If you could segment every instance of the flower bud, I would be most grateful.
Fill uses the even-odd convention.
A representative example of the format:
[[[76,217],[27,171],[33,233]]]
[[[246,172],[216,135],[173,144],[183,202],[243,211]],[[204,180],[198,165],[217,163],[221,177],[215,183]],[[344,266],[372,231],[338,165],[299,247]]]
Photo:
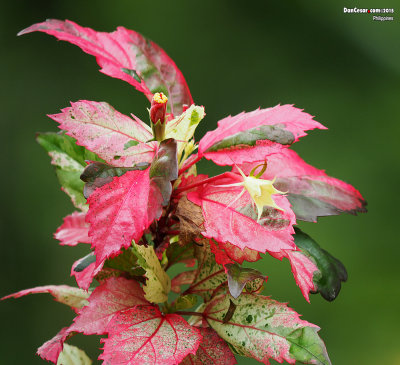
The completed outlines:
[[[168,99],[162,92],[160,93],[155,93],[152,100],[151,105],[150,114],[150,118],[153,124],[158,124],[156,123],[160,121],[161,125],[165,123],[165,119],[166,109]]]

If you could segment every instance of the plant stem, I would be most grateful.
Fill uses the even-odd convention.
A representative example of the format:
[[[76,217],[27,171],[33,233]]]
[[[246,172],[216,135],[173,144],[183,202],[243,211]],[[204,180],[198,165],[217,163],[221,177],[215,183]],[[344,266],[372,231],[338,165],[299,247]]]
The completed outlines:
[[[197,162],[201,160],[202,156],[200,156],[197,154],[190,157],[186,162],[188,163],[185,165],[179,170],[178,175],[180,175],[187,170],[192,166],[197,163]]]
[[[191,189],[195,187],[209,183],[222,177],[223,175],[231,177],[235,179],[236,180],[241,180],[241,177],[236,174],[229,172],[225,172],[225,173],[206,179],[200,181],[189,185],[178,188],[173,192],[174,195],[178,195],[183,192]]]
[[[188,311],[175,311],[174,314],[187,315],[200,316],[204,316],[204,314],[203,313]]]

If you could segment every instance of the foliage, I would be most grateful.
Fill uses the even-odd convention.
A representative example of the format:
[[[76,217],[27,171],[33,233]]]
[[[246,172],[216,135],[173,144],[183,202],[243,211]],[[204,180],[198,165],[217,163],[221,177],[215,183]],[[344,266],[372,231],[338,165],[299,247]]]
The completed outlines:
[[[272,359],[280,362],[328,365],[330,361],[316,326],[305,321],[290,307],[260,294],[267,280],[266,273],[242,266],[244,262],[272,259],[259,255],[264,252],[280,260],[286,257],[290,262],[295,280],[308,302],[310,293],[320,293],[327,300],[334,300],[348,275],[343,265],[297,227],[297,219],[316,222],[318,216],[365,212],[366,202],[355,188],[305,163],[290,147],[311,129],[326,129],[310,115],[292,105],[281,105],[228,117],[218,122],[218,127],[196,142],[194,138],[195,129],[205,116],[204,107],[195,105],[184,77],[175,64],[159,46],[136,32],[120,27],[113,33],[96,32],[69,21],[48,20],[23,30],[20,34],[36,31],[44,32],[74,44],[95,57],[103,73],[130,83],[151,101],[149,112],[150,126],[137,118],[121,114],[107,103],[81,100],[51,117],[63,132],[37,135],[38,141],[50,155],[62,187],[78,210],[67,216],[54,235],[61,245],[90,244],[92,252],[73,264],[71,272],[80,288],[52,285],[24,290],[2,299],[36,293],[50,293],[60,302],[69,305],[76,313],[75,320],[37,350],[43,359],[56,363],[91,364],[84,352],[64,342],[77,333],[103,336],[104,349],[99,358],[108,364],[235,364],[235,355],[250,357],[268,365]],[[196,165],[203,157],[230,169],[217,176],[198,175]],[[186,265],[186,269],[171,279],[167,270],[178,263]],[[171,301],[170,291],[178,296]]]

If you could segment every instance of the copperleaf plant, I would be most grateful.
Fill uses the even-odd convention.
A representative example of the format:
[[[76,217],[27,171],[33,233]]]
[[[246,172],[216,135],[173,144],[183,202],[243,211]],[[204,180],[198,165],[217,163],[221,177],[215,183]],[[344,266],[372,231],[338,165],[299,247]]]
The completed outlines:
[[[95,57],[104,74],[127,81],[150,100],[149,125],[134,116],[122,115],[106,102],[80,100],[49,117],[59,124],[60,132],[39,134],[37,140],[50,156],[63,190],[70,196],[76,210],[65,219],[54,235],[61,245],[91,244],[92,253],[74,263],[71,271],[79,288],[51,285],[21,291],[6,297],[17,297],[34,293],[48,293],[77,312],[74,321],[38,349],[38,353],[43,359],[56,363],[91,364],[84,352],[64,342],[75,334],[102,335],[103,351],[99,358],[107,364],[236,364],[235,355],[247,356],[267,365],[271,359],[292,364],[331,364],[324,345],[318,334],[319,327],[304,320],[291,308],[260,293],[266,285],[266,273],[244,267],[242,263],[268,259],[263,253],[280,260],[288,258],[296,282],[308,302],[310,293],[320,293],[327,300],[334,300],[348,276],[343,265],[295,225],[298,220],[317,222],[317,217],[349,213],[366,212],[366,202],[355,188],[307,164],[290,147],[311,129],[326,129],[310,115],[292,105],[282,105],[227,117],[197,143],[194,138],[195,129],[205,115],[204,107],[194,104],[184,77],[175,64],[160,47],[136,32],[120,27],[112,33],[97,32],[68,21],[48,20],[23,30],[20,34],[40,31],[74,44]],[[196,164],[202,159],[208,159],[221,166],[229,166],[229,171],[213,177],[197,173]],[[168,270],[178,263],[186,264],[186,270],[171,279]],[[171,291],[177,293],[171,301]]]

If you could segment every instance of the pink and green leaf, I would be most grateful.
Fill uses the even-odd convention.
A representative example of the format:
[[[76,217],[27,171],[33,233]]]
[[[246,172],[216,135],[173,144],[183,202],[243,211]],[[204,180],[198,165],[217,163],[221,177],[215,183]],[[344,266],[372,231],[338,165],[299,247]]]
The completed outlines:
[[[3,300],[13,298],[19,298],[26,295],[33,294],[44,293],[48,293],[52,295],[56,301],[65,304],[69,306],[76,311],[82,308],[89,303],[87,300],[89,296],[87,292],[81,289],[64,285],[47,285],[24,290],[6,296],[0,299]]]
[[[156,306],[139,306],[134,308],[121,312],[114,317],[108,326],[109,337],[101,340],[104,344],[104,353],[98,357],[106,363],[134,365],[137,364],[171,365],[178,364],[189,354],[195,354],[198,348],[202,338],[200,331],[196,328],[189,325],[181,316],[174,314],[169,314],[163,315]]]
[[[326,128],[314,120],[312,116],[291,105],[278,105],[274,107],[266,109],[258,109],[249,113],[242,113],[233,117],[229,116],[218,122],[218,128],[213,131],[208,132],[200,141],[199,146],[199,155],[211,160],[220,165],[227,165],[240,164],[246,162],[258,161],[273,153],[275,153],[297,141],[301,137],[306,135],[305,131],[317,128],[322,129]]]
[[[103,264],[96,268],[96,259],[95,254],[91,253],[76,261],[72,266],[70,275],[75,277],[76,282],[81,289],[88,290],[94,278],[102,268]]]
[[[86,183],[85,184],[83,192],[86,199],[98,188],[110,183],[115,176],[120,177],[128,171],[141,170],[145,170],[150,164],[146,162],[139,163],[130,168],[116,167],[108,165],[104,163],[98,162],[91,162],[84,170],[79,178]]]
[[[215,297],[209,302],[203,313],[210,326],[242,356],[250,357],[265,364],[270,364],[271,359],[281,362],[286,361],[290,364],[294,364],[298,361],[305,364],[331,365],[330,361],[323,343],[317,334],[318,327],[300,319],[298,314],[284,304],[273,300],[265,296],[243,293],[238,299],[234,301],[235,309],[229,320],[225,318],[231,306],[229,296],[223,294]]]
[[[156,44],[136,32],[120,27],[113,33],[97,32],[89,28],[84,28],[69,20],[62,21],[51,19],[44,22],[35,24],[21,31],[19,35],[37,31],[43,32],[54,36],[59,39],[75,44],[85,52],[96,57],[97,62],[101,68],[101,72],[109,76],[123,80],[134,86],[137,90],[144,93],[150,101],[154,92],[162,91],[168,96],[170,104],[170,112],[175,115],[180,115],[184,104],[191,105],[193,101],[188,87],[182,74],[170,57]]]
[[[359,191],[350,185],[342,181],[327,175],[324,170],[320,170],[308,164],[298,156],[296,152],[289,149],[285,149],[276,154],[268,156],[267,161],[268,167],[262,178],[271,180],[276,177],[275,185],[277,189],[288,192],[287,196],[298,219],[307,221],[316,222],[319,216],[326,216],[344,213],[356,214],[358,212],[366,212],[366,203]],[[246,173],[250,172],[256,163],[241,165],[240,168]],[[265,161],[259,161],[260,164]]]
[[[181,363],[181,365],[233,365],[237,363],[235,358],[232,352],[226,342],[218,336],[218,335],[213,329],[209,328],[203,328],[199,327],[198,329],[202,336],[202,340],[197,351],[195,355],[189,354]]]
[[[54,120],[59,123],[59,127],[67,132],[68,135],[76,139],[77,144],[85,147],[100,157],[109,164],[113,166],[124,167],[131,167],[135,164],[142,162],[151,162],[157,148],[157,142],[146,142],[153,138],[151,130],[147,125],[135,117],[133,119],[117,111],[111,106],[104,102],[83,101],[71,103],[71,107],[63,108],[60,114],[48,115]]]

